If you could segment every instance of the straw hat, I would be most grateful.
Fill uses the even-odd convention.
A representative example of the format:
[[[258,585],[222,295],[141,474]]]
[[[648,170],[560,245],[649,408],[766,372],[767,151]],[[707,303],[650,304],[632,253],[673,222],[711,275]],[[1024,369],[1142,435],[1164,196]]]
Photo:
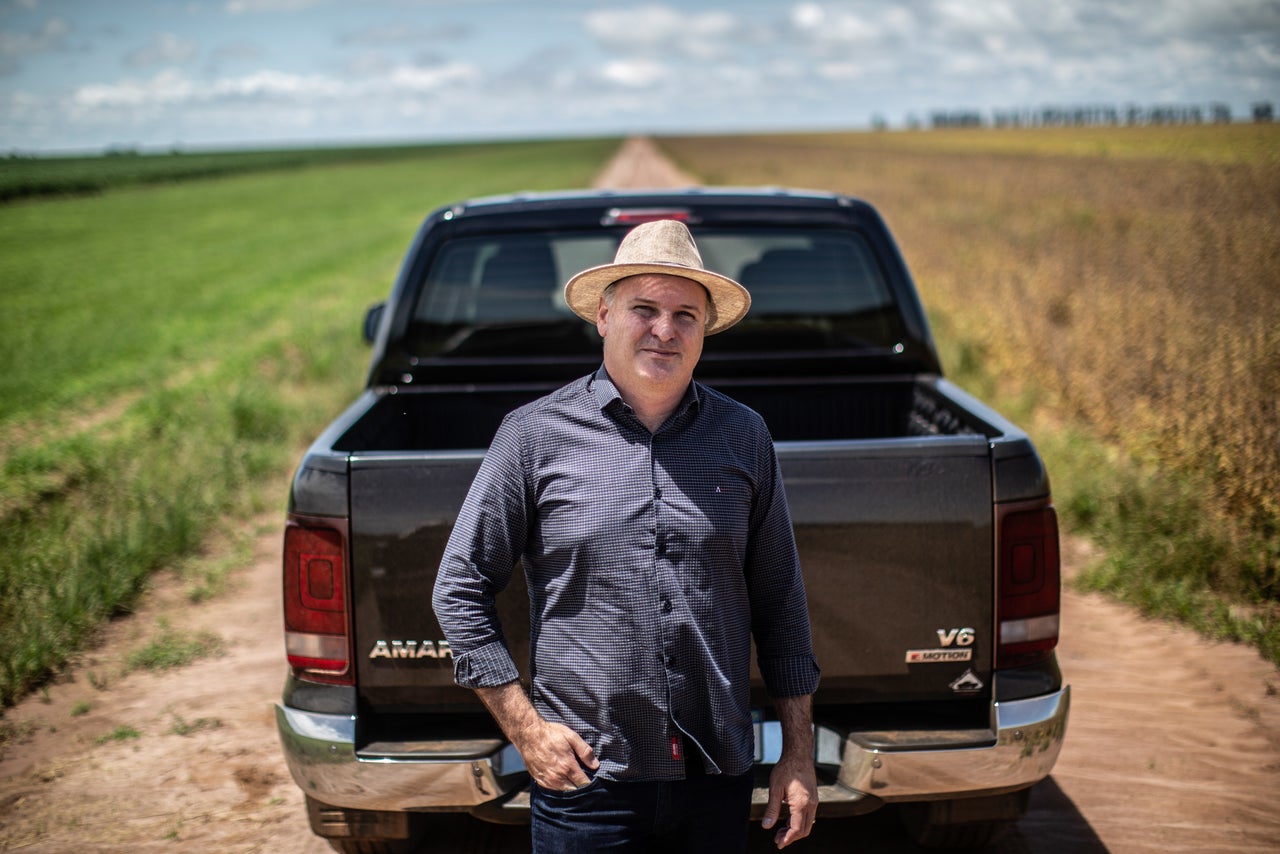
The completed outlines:
[[[688,229],[682,222],[671,220],[658,220],[639,225],[626,235],[619,246],[613,263],[590,268],[573,276],[565,286],[564,294],[567,304],[581,318],[594,324],[601,295],[610,284],[627,277],[642,274],[662,274],[679,276],[701,283],[708,292],[711,304],[710,321],[703,334],[709,335],[725,330],[737,323],[748,311],[751,301],[748,291],[734,280],[705,269],[700,254]]]

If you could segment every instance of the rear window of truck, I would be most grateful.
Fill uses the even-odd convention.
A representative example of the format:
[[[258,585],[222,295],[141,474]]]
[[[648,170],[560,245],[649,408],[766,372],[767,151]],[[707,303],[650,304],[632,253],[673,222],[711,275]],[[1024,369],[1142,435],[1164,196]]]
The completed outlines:
[[[599,340],[593,326],[575,317],[563,300],[563,286],[570,277],[586,268],[611,262],[623,232],[493,234],[453,239],[438,248],[419,288],[408,342],[415,355],[434,359],[509,355],[515,347],[529,356],[577,355],[599,351]],[[888,350],[901,340],[900,318],[872,249],[859,233],[847,230],[695,230],[694,235],[706,267],[740,281],[752,294],[752,310],[737,327],[707,339],[705,350],[708,354],[754,349],[764,341],[774,350]]]

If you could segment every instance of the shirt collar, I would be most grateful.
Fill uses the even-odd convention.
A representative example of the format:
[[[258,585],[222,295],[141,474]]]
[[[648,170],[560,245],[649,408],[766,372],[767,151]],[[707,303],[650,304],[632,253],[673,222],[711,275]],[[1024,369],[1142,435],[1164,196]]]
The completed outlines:
[[[627,412],[631,411],[622,399],[619,391],[602,364],[590,381],[590,388],[600,409],[605,412],[616,400],[618,406],[624,407]],[[668,419],[668,423],[672,423],[691,411],[695,413],[700,405],[700,398],[697,381],[691,381],[681,401],[672,416]]]

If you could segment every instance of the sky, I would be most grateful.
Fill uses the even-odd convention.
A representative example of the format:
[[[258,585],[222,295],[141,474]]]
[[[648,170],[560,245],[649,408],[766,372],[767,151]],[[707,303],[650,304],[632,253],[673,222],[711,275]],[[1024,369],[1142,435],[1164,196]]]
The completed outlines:
[[[1227,105],[1236,119],[1246,119],[1255,103],[1280,103],[1280,0],[871,0],[603,2],[586,0],[0,0],[0,152],[205,149],[678,133],[847,129],[927,123],[932,113],[1091,105]]]

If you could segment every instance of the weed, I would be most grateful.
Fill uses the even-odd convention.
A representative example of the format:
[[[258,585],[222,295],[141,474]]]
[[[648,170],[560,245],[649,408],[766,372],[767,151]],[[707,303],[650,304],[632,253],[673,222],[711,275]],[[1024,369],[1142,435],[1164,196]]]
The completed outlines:
[[[123,741],[136,740],[140,738],[142,734],[139,730],[127,725],[122,725],[117,727],[111,732],[97,738],[95,744],[102,745],[114,741]]]
[[[173,722],[169,732],[185,737],[197,731],[217,729],[223,725],[219,719],[202,717],[190,722],[186,721],[181,715],[171,711]]]
[[[226,647],[224,641],[213,632],[185,633],[171,627],[167,620],[161,618],[157,623],[157,633],[147,644],[129,655],[126,662],[126,673],[136,669],[153,670],[166,670],[187,665],[207,657],[221,655]]]
[[[87,701],[82,701],[75,702],[70,711],[70,717],[78,717],[89,713],[93,706]]]

